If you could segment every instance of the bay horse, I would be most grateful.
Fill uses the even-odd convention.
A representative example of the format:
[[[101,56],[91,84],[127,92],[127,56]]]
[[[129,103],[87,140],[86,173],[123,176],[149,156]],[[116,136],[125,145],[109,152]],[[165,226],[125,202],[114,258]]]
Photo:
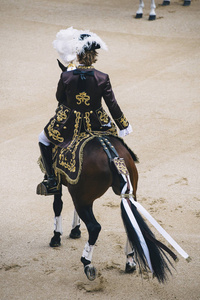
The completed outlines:
[[[155,0],[151,0],[150,10],[149,19],[151,21],[156,19],[156,15],[155,8],[156,10]],[[136,13],[135,19],[139,19],[143,17],[143,12],[144,4],[143,0],[139,0],[139,7]],[[163,0],[162,6],[166,6],[170,5],[170,0]],[[191,4],[191,0],[184,0],[183,5],[184,6],[189,6]]]
[[[149,228],[139,213],[134,205],[134,201],[138,201],[136,195],[138,180],[138,172],[135,163],[138,159],[134,154],[125,144],[122,139],[112,136],[105,136],[99,137],[97,136],[88,142],[83,149],[83,156],[82,169],[79,180],[76,184],[69,184],[65,176],[61,173],[61,185],[67,187],[73,201],[75,209],[75,213],[77,221],[70,235],[73,238],[80,238],[80,219],[85,223],[88,233],[88,240],[84,248],[81,258],[84,268],[84,272],[89,280],[94,280],[96,277],[96,270],[92,263],[92,256],[95,244],[101,230],[101,226],[97,221],[93,212],[93,204],[96,199],[99,198],[111,187],[116,195],[121,196],[121,214],[127,235],[126,258],[125,272],[130,273],[136,270],[136,261],[141,269],[151,270],[160,283],[164,283],[167,278],[166,272],[171,272],[167,263],[168,259],[162,249],[166,250],[167,247],[162,247],[163,244],[156,240],[154,235]],[[59,225],[63,203],[62,200],[62,189],[59,194],[54,195],[54,201],[53,208]],[[60,246],[60,235],[63,233],[56,230],[49,245],[53,247]],[[174,260],[177,258],[172,256]]]

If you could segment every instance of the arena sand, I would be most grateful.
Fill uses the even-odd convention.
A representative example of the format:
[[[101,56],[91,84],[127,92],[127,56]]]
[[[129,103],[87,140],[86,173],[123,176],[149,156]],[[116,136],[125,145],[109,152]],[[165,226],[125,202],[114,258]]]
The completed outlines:
[[[145,3],[144,17],[141,21],[134,18],[139,3],[135,0],[67,1],[52,1],[0,0],[0,30],[1,70],[0,74],[1,88],[1,138],[0,159],[1,175],[0,222],[1,226],[0,245],[0,300],[31,299],[52,300],[90,299],[179,300],[200,300],[199,236],[200,198],[199,194],[200,182],[199,134],[200,130],[199,84],[200,72],[200,0],[193,0],[190,7],[182,7],[182,1],[173,1],[169,7],[163,7],[157,2],[157,21],[148,22],[150,2]],[[192,261],[188,264],[181,256],[173,271],[173,275],[165,285],[161,285],[149,275],[145,274],[142,279],[138,271],[130,275],[124,273],[125,262],[124,247],[126,238],[120,214],[120,199],[110,190],[94,204],[95,215],[103,227],[94,251],[93,262],[98,271],[98,278],[93,282],[89,282],[84,274],[80,259],[87,237],[85,225],[81,224],[82,236],[80,240],[71,240],[68,236],[70,231],[73,214],[73,205],[67,190],[64,188],[63,229],[62,246],[58,249],[49,248],[49,242],[53,232],[53,197],[36,196],[35,189],[43,176],[37,164],[37,160],[39,156],[38,135],[54,112],[56,107],[55,93],[60,73],[56,60],[57,54],[51,45],[58,31],[71,26],[80,29],[89,29],[95,32],[106,42],[109,48],[108,52],[100,51],[96,68],[109,74],[116,97],[122,109],[133,127],[133,133],[124,139],[139,157],[141,163],[137,165],[139,173],[138,200],[191,257]],[[163,238],[155,231],[157,238],[164,242]]]

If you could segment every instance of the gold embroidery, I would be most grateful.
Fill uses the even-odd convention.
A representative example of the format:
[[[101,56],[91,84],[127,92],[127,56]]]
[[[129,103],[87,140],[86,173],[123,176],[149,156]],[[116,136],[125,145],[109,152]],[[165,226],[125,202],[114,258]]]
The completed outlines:
[[[74,154],[76,153],[73,153],[72,158],[69,163],[65,157],[65,152],[68,150],[64,148],[62,148],[59,156],[59,164],[70,171],[71,172],[75,172],[76,170],[76,163]]]
[[[109,117],[103,108],[101,111],[100,109],[97,113],[99,117],[101,123],[103,123],[108,124],[109,122]]]
[[[68,63],[70,64],[66,67],[69,69],[70,68],[74,68],[75,70],[76,66],[76,65],[72,63]]]
[[[84,118],[86,122],[86,130],[89,132],[93,131],[91,129],[90,116],[90,112],[86,112]]]
[[[122,115],[121,118],[120,118],[116,120],[114,121],[116,121],[124,128],[128,127],[129,123],[125,117],[126,116]]]
[[[83,132],[84,133],[80,133],[80,135],[76,137],[75,143],[75,145],[73,139],[69,146],[65,149],[66,148],[62,148],[59,157],[59,164],[65,168],[66,169],[73,173],[76,172],[76,152],[81,140],[89,136],[87,133]],[[68,162],[66,158],[66,154],[69,150],[72,154],[70,162]],[[74,150],[71,150],[72,149]]]
[[[84,92],[81,93],[78,94],[80,95],[76,95],[76,99],[78,100],[77,103],[79,106],[82,102],[86,103],[84,104],[88,106],[91,104],[87,102],[90,100],[90,96],[89,96]]]
[[[61,108],[57,111],[57,115],[55,116],[57,116],[57,120],[58,122],[62,122],[62,121],[67,119],[67,113],[71,112],[70,111],[69,109],[65,109],[64,111],[64,107],[62,105],[58,108]]]
[[[54,129],[54,125],[56,120],[54,119],[53,119],[47,129],[48,131],[49,136],[51,137],[56,141],[60,142],[60,143],[64,141],[64,140],[63,136],[62,138],[60,132],[58,130]]]
[[[81,125],[80,127],[80,122],[82,118],[81,113],[76,111],[73,112],[77,115],[76,116],[74,128],[74,134],[72,139],[74,139],[77,135],[78,137],[79,132]]]
[[[111,124],[112,128],[107,131],[108,133],[113,135],[118,136],[117,129],[114,123],[112,121]]]
[[[126,166],[125,162],[123,158],[121,158],[117,157],[113,159],[113,161],[115,165],[115,166],[117,169],[119,173],[119,174],[128,175],[129,175],[129,173]]]
[[[80,65],[76,68],[81,69],[90,69],[95,68],[91,65],[92,66],[82,66]]]

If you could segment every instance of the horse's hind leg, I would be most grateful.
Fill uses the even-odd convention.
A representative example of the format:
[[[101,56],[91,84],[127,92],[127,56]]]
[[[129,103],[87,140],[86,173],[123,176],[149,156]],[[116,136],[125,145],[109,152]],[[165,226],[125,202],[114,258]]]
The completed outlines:
[[[74,210],[74,215],[72,225],[72,229],[69,236],[71,237],[69,238],[76,239],[77,239],[81,237],[80,224],[80,219],[75,209]]]
[[[61,236],[63,232],[62,229],[62,221],[61,212],[63,207],[62,194],[62,187],[60,190],[60,193],[55,195],[54,196],[53,208],[55,216],[54,217],[54,235],[51,240],[49,245],[52,247],[59,247],[61,244]]]
[[[101,225],[97,222],[93,213],[92,206],[86,206],[88,207],[81,208],[79,211],[79,215],[81,219],[82,219],[86,226],[88,231],[89,237],[88,241],[85,246],[82,254],[81,261],[83,264],[85,273],[89,280],[94,280],[96,277],[96,270],[91,264],[94,247],[95,243],[97,240],[99,233],[101,229]]]
[[[54,235],[51,240],[50,242],[50,246],[53,247],[59,247],[61,244],[61,236],[63,232],[62,227],[62,218],[61,214],[63,206],[62,195],[62,188],[61,186],[60,193],[55,195],[54,196],[53,208],[55,216],[54,217]],[[70,234],[70,238],[76,239],[81,237],[80,224],[80,219],[75,209],[74,211],[74,216],[72,224],[72,229]]]

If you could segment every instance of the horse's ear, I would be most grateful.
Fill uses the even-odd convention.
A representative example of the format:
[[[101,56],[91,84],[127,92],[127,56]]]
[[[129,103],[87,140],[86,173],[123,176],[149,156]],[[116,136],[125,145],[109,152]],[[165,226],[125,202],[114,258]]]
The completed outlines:
[[[67,67],[66,67],[57,59],[59,67],[60,67],[63,72],[67,70]]]

